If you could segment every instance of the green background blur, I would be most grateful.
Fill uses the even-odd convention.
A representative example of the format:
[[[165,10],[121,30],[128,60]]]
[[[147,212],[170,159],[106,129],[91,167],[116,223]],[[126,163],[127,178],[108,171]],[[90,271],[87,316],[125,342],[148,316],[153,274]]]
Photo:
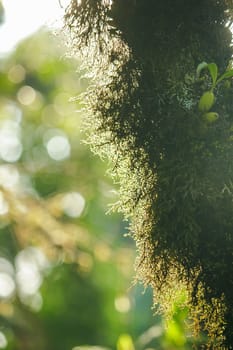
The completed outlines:
[[[66,49],[61,36],[56,37],[47,30],[42,30],[23,42],[10,54],[0,59],[0,349],[23,350],[66,350],[77,349],[81,346],[100,346],[120,350],[146,349],[187,349],[191,348],[186,336],[184,322],[188,312],[174,305],[173,315],[165,331],[164,322],[157,316],[153,316],[151,291],[133,283],[135,275],[134,264],[136,249],[133,240],[126,236],[128,223],[123,221],[121,216],[115,213],[105,214],[117,199],[117,190],[106,173],[107,165],[95,157],[81,140],[85,138],[80,132],[81,120],[85,115],[82,109],[82,94],[88,86],[88,76],[78,61],[66,56]]]

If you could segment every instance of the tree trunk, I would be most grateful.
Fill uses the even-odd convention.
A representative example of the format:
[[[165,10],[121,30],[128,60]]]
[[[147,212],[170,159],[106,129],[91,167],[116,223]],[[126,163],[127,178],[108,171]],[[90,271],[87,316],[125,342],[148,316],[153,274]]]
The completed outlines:
[[[111,6],[105,1],[83,0],[81,5],[73,0],[66,14],[67,25],[73,30],[74,45],[79,49],[89,46],[89,58],[95,56],[94,67],[96,75],[94,87],[87,93],[86,104],[90,113],[87,124],[92,144],[97,152],[106,155],[115,162],[113,172],[120,183],[121,200],[119,207],[126,215],[131,217],[131,231],[137,242],[139,255],[138,262],[138,275],[147,284],[151,284],[154,289],[155,299],[166,309],[167,301],[181,290],[185,290],[195,333],[200,331],[208,334],[208,342],[201,348],[222,349],[233,349],[233,202],[232,198],[233,186],[233,135],[232,83],[219,83],[214,89],[215,103],[205,111],[197,104],[203,93],[212,89],[213,85],[208,69],[203,69],[199,77],[196,73],[196,68],[203,61],[216,64],[221,75],[229,67],[232,55],[230,24],[232,20],[233,2],[225,0],[115,0]]]

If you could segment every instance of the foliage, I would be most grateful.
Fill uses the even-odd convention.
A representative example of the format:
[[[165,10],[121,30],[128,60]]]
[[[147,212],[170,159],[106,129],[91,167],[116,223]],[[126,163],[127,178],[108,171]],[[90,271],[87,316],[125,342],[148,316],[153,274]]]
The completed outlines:
[[[66,12],[67,27],[71,29],[74,50],[83,54],[93,72],[93,83],[86,95],[86,110],[89,114],[86,127],[93,149],[103,157],[111,158],[113,175],[120,185],[120,199],[116,207],[131,219],[131,231],[136,240],[139,254],[137,261],[139,278],[154,288],[155,302],[160,302],[167,313],[171,302],[176,296],[176,289],[187,290],[187,303],[194,333],[205,332],[208,336],[208,344],[202,348],[231,349],[233,342],[232,334],[233,312],[232,297],[233,289],[232,274],[233,210],[232,192],[227,190],[232,180],[232,86],[224,87],[220,77],[217,84],[216,66],[222,75],[230,63],[232,52],[230,26],[232,22],[233,1],[200,0],[154,1],[133,0],[97,1],[86,0],[80,1],[72,0]],[[214,85],[215,93],[205,111],[208,115],[202,118],[197,104],[204,92],[211,90]],[[203,60],[216,63],[208,66],[213,82],[207,77],[201,80],[196,77],[195,67]],[[215,112],[209,112],[215,96]]]

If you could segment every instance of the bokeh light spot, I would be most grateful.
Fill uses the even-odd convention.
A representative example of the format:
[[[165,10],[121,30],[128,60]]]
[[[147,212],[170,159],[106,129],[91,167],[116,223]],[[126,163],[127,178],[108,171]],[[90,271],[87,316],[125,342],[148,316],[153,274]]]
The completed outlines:
[[[10,275],[5,272],[0,272],[0,298],[5,299],[6,299],[10,298],[13,294],[15,290],[15,284],[13,279]]]
[[[120,296],[115,299],[115,307],[118,312],[125,313],[129,311],[131,307],[130,301],[128,297],[124,295],[122,296]]]
[[[35,292],[37,293],[31,295],[25,294],[20,295],[20,298],[23,303],[31,308],[32,310],[37,312],[41,310],[43,303],[43,299],[40,293],[39,292]]]
[[[25,266],[23,270],[19,270],[16,274],[16,280],[21,293],[23,294],[30,295],[36,293],[40,286],[42,282],[42,279],[39,272],[32,266],[27,265],[27,269]]]
[[[20,157],[22,153],[22,145],[19,139],[15,137],[9,137],[9,139],[7,140],[5,139],[1,146],[0,154],[2,159],[8,162],[16,162]]]
[[[17,169],[14,165],[4,164],[5,165],[0,165],[0,185],[7,189],[12,190],[14,190],[17,186],[19,183],[20,178],[19,173]]]
[[[14,123],[18,126],[22,119],[22,111],[16,103],[10,100],[5,100],[3,105],[0,102],[0,107],[1,123],[1,127],[7,123]]]
[[[14,274],[14,269],[12,264],[6,259],[2,257],[0,257],[0,272],[4,272],[8,274],[13,276]]]
[[[70,155],[71,147],[68,139],[66,136],[58,135],[53,137],[48,141],[48,142],[46,147],[49,155],[51,158],[58,161],[61,160],[68,158]]]
[[[5,337],[4,333],[0,332],[0,348],[3,349],[7,347],[8,343],[6,336]]]
[[[30,105],[35,101],[36,97],[36,91],[30,86],[26,85],[26,86],[21,87],[18,92],[17,95],[18,100],[21,104],[26,106]]]
[[[18,253],[15,259],[16,271],[16,279],[19,291],[23,298],[26,295],[32,295],[38,292],[42,282],[42,275],[41,271],[48,267],[48,262],[44,255],[39,249],[32,247],[28,247]]]
[[[22,153],[22,145],[20,139],[20,127],[17,121],[7,120],[2,123],[0,130],[0,157],[4,160],[8,162],[13,162],[17,161],[20,157]]]
[[[69,216],[74,218],[76,217],[80,217],[85,207],[85,200],[81,194],[77,192],[70,192],[72,193],[68,193],[63,197],[62,202],[62,207],[65,214]]]
[[[22,82],[25,78],[25,74],[26,74],[25,70],[23,66],[19,64],[18,64],[11,67],[8,73],[8,79],[12,82],[16,84]]]

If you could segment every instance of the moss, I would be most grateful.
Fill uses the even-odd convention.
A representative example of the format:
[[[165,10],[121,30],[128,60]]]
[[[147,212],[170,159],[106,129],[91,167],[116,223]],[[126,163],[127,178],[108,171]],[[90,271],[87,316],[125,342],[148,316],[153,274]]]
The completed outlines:
[[[231,349],[233,342],[233,278],[233,206],[231,184],[233,173],[232,156],[233,152],[232,133],[233,118],[232,111],[232,87],[226,92],[220,84],[217,90],[215,108],[220,118],[208,126],[198,111],[198,101],[203,92],[211,85],[208,79],[196,80],[195,70],[200,61],[215,62],[223,73],[232,57],[231,34],[227,26],[232,22],[233,2],[212,0],[127,0],[115,0],[111,8],[106,1],[83,0],[81,4],[73,0],[66,14],[67,25],[71,28],[75,50],[81,50],[93,71],[93,83],[86,95],[86,128],[93,150],[112,161],[112,174],[120,186],[120,200],[116,207],[130,219],[131,232],[137,243],[138,255],[137,264],[138,276],[146,284],[152,285],[156,301],[160,302],[165,311],[172,297],[174,285],[182,285],[187,291],[190,316],[193,320],[194,330],[206,332],[209,338],[208,343],[202,348]]]

